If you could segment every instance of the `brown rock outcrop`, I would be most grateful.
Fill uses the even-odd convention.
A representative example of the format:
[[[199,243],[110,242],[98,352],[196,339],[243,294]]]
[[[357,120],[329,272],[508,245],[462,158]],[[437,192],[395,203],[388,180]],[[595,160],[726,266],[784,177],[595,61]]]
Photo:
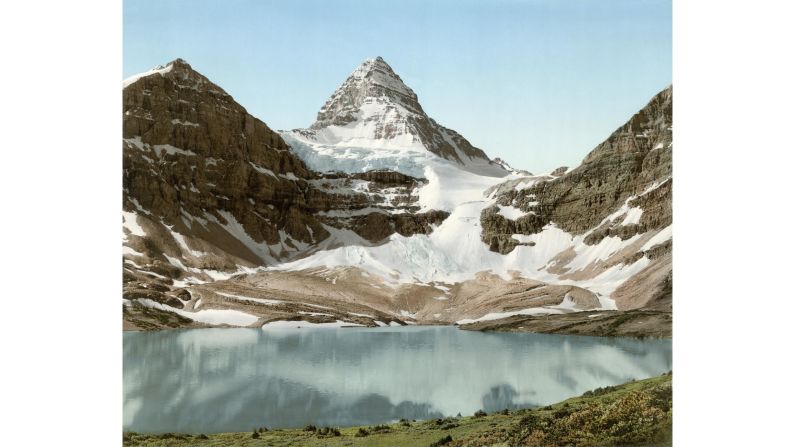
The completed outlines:
[[[318,174],[309,170],[278,134],[248,112],[221,88],[193,69],[184,60],[178,59],[165,66],[130,81],[123,88],[123,208],[128,214],[125,225],[141,228],[145,235],[125,233],[125,244],[132,252],[125,255],[132,263],[125,263],[126,294],[132,297],[144,294],[159,302],[170,300],[150,289],[143,291],[130,281],[170,284],[173,280],[193,276],[207,281],[206,270],[233,272],[241,266],[255,267],[293,258],[329,236],[328,227],[350,228],[369,240],[380,240],[397,231],[404,235],[429,232],[446,217],[446,213],[432,212],[412,215],[418,209],[416,192],[424,180],[385,170],[351,174]]]
[[[123,185],[125,193],[125,209],[135,212],[149,212],[167,225],[176,226],[181,234],[190,234],[192,225],[186,225],[183,219],[214,219],[225,225],[228,219],[218,211],[228,211],[255,241],[274,245],[280,241],[280,229],[295,240],[313,244],[328,234],[306,207],[305,196],[306,180],[313,177],[301,160],[294,156],[279,135],[250,114],[219,87],[197,72],[181,59],[176,59],[165,73],[142,77],[125,88],[123,96],[124,129]]]
[[[484,226],[482,239],[492,246],[492,250],[504,253],[513,249],[510,241],[494,244],[493,240],[507,237],[505,231],[524,234],[535,234],[549,222],[573,234],[582,234],[599,226],[588,238],[587,243],[594,244],[610,234],[626,239],[635,234],[665,227],[671,223],[672,149],[672,86],[657,95],[625,124],[588,154],[579,167],[557,178],[539,182],[525,189],[507,189],[496,198],[500,205],[510,205],[533,213],[532,225],[510,227],[506,224]],[[600,225],[610,214],[618,210],[628,200],[628,207],[639,207],[643,209],[639,224],[624,226],[619,225],[623,218]],[[502,222],[495,217],[496,209],[489,208],[480,219],[487,222]]]

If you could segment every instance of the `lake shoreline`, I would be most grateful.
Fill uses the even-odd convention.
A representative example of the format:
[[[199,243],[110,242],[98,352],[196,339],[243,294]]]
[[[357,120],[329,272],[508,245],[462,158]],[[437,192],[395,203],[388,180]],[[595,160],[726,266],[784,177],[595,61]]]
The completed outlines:
[[[639,309],[626,311],[584,311],[561,314],[541,315],[516,315],[502,319],[477,322],[460,325],[456,324],[438,324],[426,323],[406,326],[431,327],[455,327],[461,330],[485,332],[520,332],[559,335],[564,335],[648,339],[672,339],[672,312]],[[214,328],[227,329],[240,328],[237,326],[204,324],[191,321],[188,325],[171,327],[133,328],[123,324],[122,332],[151,332],[187,329],[210,329]],[[353,325],[339,327],[344,329],[358,327]]]

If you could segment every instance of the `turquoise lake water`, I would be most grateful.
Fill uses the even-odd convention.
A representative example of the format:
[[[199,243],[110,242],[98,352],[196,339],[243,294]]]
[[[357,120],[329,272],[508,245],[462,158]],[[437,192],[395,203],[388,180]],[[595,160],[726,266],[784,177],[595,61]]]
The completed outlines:
[[[643,340],[537,334],[472,332],[450,327],[408,327],[384,328],[294,329],[267,331],[259,329],[201,329],[124,333],[123,361],[124,429],[142,432],[173,432],[208,433],[250,430],[255,427],[286,428],[290,427],[370,425],[405,419],[425,419],[496,410],[548,405],[598,387],[659,375],[672,369],[672,346],[670,340]]]

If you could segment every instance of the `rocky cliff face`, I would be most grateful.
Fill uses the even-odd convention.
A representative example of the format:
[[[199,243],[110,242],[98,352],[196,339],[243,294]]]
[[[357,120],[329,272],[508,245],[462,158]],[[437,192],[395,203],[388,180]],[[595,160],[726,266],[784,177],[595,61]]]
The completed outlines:
[[[331,227],[352,230],[367,241],[374,243],[381,241],[395,232],[405,236],[415,234],[428,234],[432,232],[432,225],[439,225],[450,213],[434,210],[420,212],[417,191],[428,182],[393,171],[374,170],[356,174],[334,173],[322,173],[310,181],[311,191],[310,203],[314,204],[317,211],[316,218]]]
[[[579,167],[554,180],[542,182],[528,188],[504,192],[497,198],[501,205],[511,205],[533,214],[541,226],[553,221],[561,228],[574,234],[580,234],[598,227],[598,233],[613,231],[626,235],[641,233],[651,229],[662,228],[671,223],[670,195],[672,179],[672,86],[658,94],[641,110],[607,139],[588,154]],[[629,229],[620,229],[603,220],[626,204],[628,209],[642,208],[644,213],[639,213],[640,222]]]
[[[672,223],[672,87],[668,87],[657,95],[642,109],[587,155],[580,166],[563,174],[564,168],[557,170],[549,177],[537,179],[521,187],[516,181],[511,185],[503,185],[495,190],[496,204],[481,213],[482,239],[494,251],[506,255],[522,244],[516,236],[538,234],[550,224],[575,236],[581,236],[584,246],[597,246],[606,238],[616,238],[626,242],[637,235],[649,237],[664,230],[669,230]],[[637,280],[645,278],[640,287],[629,281],[616,292],[617,296],[624,298],[628,307],[648,304],[643,298],[630,297],[629,289],[635,286],[635,295],[641,293],[640,288],[647,287],[654,291],[642,294],[656,299],[665,295],[665,289],[670,290],[670,254],[672,245],[669,239],[634,252],[631,259],[622,258],[621,262],[629,262],[647,256],[653,264],[646,269],[657,273],[638,275]],[[499,214],[502,206],[518,210],[521,216],[511,219]],[[562,255],[555,261],[565,265],[566,256]],[[566,275],[565,266],[556,271]]]
[[[313,177],[301,160],[294,156],[281,138],[261,121],[251,116],[222,89],[178,59],[164,68],[162,73],[142,77],[124,88],[124,171],[125,209],[154,216],[180,230],[189,230],[198,222],[200,226],[207,220],[223,226],[236,222],[256,241],[272,245],[282,243],[282,239],[303,243],[314,243],[328,235],[306,207],[306,181]],[[258,263],[271,258],[263,252],[242,255],[251,263]]]
[[[184,287],[227,277],[250,269],[302,256],[322,242],[328,245],[339,243],[333,236],[336,230],[349,230],[371,242],[377,242],[396,232],[403,234],[426,233],[447,216],[438,212],[416,213],[416,189],[422,186],[422,180],[387,171],[325,176],[314,173],[289,148],[280,135],[249,113],[223,90],[180,59],[126,81],[123,91],[123,178],[125,298],[148,298],[178,306],[187,296]]]

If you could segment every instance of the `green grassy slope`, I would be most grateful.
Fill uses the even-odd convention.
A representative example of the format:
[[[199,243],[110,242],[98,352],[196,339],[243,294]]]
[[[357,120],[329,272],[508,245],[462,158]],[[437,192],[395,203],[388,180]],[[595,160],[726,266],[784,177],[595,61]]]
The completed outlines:
[[[124,433],[124,446],[180,447],[185,446],[379,446],[583,446],[671,446],[672,418],[672,375],[667,375],[598,390],[546,407],[529,410],[508,411],[486,415],[413,422],[408,421],[376,427],[354,427],[329,430],[325,428],[257,431],[259,432],[213,434],[208,436],[172,434],[152,435]]]

